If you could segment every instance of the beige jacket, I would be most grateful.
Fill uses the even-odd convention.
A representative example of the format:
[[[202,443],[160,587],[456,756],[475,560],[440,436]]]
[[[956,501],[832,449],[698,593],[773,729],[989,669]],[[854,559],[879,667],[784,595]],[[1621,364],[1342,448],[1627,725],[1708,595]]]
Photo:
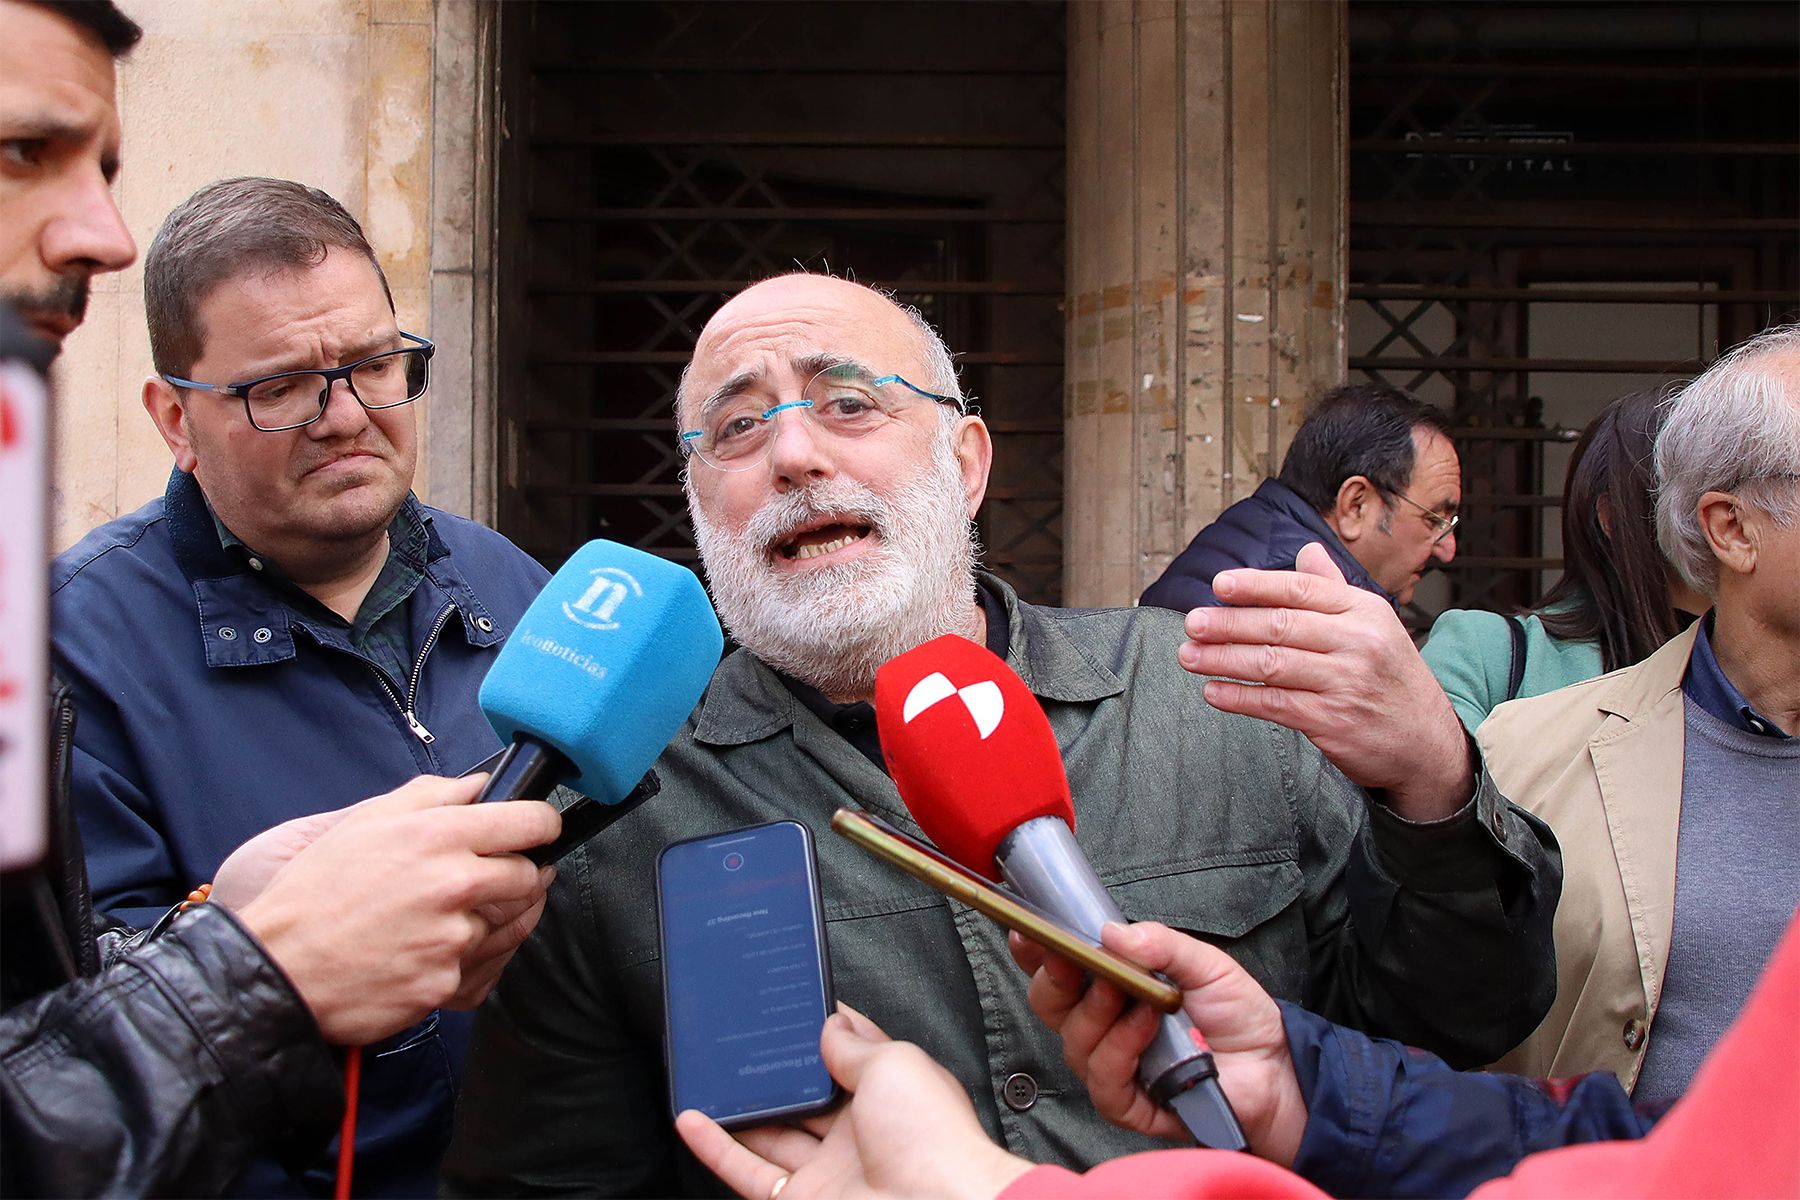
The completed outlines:
[[[1609,1069],[1631,1090],[1642,1067],[1670,950],[1685,734],[1682,681],[1697,632],[1697,622],[1641,663],[1555,692],[1500,705],[1478,730],[1478,739],[1493,778],[1508,797],[1549,822],[1563,849],[1564,885],[1555,923],[1559,994],[1538,1031],[1496,1066],[1530,1076],[1562,1077]]]

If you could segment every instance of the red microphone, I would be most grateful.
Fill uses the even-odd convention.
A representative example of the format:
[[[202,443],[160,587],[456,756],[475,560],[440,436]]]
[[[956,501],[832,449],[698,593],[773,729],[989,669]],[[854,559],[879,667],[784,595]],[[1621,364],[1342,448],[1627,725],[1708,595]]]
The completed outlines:
[[[902,799],[927,836],[952,858],[991,879],[999,880],[998,851],[1003,839],[1029,820],[1054,817],[1072,832],[1075,817],[1060,750],[1043,710],[1022,679],[990,651],[963,637],[947,634],[884,663],[877,674],[874,699],[883,756]]]
[[[953,859],[992,878],[1002,877],[1021,895],[1097,945],[1106,921],[1126,922],[1073,837],[1074,811],[1058,744],[1039,701],[1002,659],[966,638],[947,634],[888,661],[876,674],[875,703],[882,753],[901,798],[925,834]],[[1216,1070],[1203,1038],[1184,1013],[1162,1016],[1157,1035],[1138,1062],[1137,1077],[1151,1097],[1175,1113],[1203,1147],[1240,1150],[1248,1147],[1240,1126],[1217,1082]]]

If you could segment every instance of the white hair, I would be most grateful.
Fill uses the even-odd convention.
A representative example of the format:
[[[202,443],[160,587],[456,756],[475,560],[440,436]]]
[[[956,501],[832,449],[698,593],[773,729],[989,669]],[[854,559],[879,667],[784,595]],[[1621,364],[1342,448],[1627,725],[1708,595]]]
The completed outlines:
[[[1757,506],[1785,529],[1800,519],[1800,496],[1790,482],[1800,471],[1800,322],[1771,328],[1735,348],[1665,402],[1668,414],[1655,444],[1657,533],[1661,550],[1684,581],[1704,596],[1717,597],[1719,566],[1697,516],[1700,498],[1709,491],[1729,492]]]
[[[901,302],[891,293],[877,289],[879,293],[896,305],[914,326],[920,337],[922,354],[926,367],[926,379],[920,383],[926,389],[960,401],[964,398],[953,357],[939,333],[916,307]]]

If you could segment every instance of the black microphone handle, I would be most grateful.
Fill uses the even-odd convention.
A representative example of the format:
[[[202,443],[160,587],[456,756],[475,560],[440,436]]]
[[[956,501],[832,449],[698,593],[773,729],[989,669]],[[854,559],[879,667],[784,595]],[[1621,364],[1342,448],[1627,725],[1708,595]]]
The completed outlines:
[[[529,736],[518,736],[502,753],[477,799],[477,803],[496,800],[546,799],[561,780],[577,773],[572,760],[547,744]]]
[[[578,773],[575,764],[558,750],[532,737],[520,736],[502,752],[476,801],[546,799],[560,782]],[[648,771],[632,791],[616,804],[603,804],[582,793],[562,811],[563,829],[554,841],[522,852],[526,858],[541,866],[554,863],[659,792],[661,783],[654,771]]]

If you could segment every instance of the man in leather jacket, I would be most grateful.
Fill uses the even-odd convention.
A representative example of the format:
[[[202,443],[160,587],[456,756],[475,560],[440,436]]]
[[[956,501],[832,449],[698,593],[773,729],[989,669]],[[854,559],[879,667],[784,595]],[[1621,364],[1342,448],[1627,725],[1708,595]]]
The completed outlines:
[[[553,807],[538,802],[470,806],[482,779],[418,778],[384,797],[277,827],[243,845],[219,870],[210,901],[170,915],[144,933],[96,922],[68,795],[68,756],[76,715],[64,689],[53,685],[47,851],[38,865],[6,874],[0,905],[0,1194],[205,1194],[224,1189],[252,1155],[316,1153],[335,1125],[344,1101],[336,1046],[360,1046],[404,1028],[435,1007],[473,1007],[538,920],[550,872],[511,852],[552,840],[561,825]],[[113,63],[141,34],[108,0],[0,0],[0,332],[0,358],[28,364],[40,373],[84,313],[90,276],[129,265],[136,250],[108,191],[120,157]]]

